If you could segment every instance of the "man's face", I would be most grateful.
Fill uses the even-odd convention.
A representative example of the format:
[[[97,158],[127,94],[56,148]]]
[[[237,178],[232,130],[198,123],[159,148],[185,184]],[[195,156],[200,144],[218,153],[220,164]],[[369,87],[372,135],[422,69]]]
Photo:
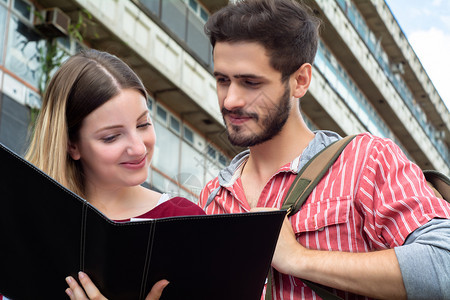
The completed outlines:
[[[271,139],[281,131],[289,116],[291,108],[291,98],[289,86],[281,82],[281,74],[270,66],[269,59],[263,46],[254,42],[242,42],[234,43],[220,42],[215,45],[214,54],[214,74],[216,78],[218,98],[230,142],[236,146],[249,147],[260,144]]]

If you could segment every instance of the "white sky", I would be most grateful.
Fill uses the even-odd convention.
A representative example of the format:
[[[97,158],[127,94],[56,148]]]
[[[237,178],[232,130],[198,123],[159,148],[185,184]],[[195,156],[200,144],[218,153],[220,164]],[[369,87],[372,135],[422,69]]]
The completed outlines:
[[[450,0],[385,0],[403,31],[439,94],[450,110]]]

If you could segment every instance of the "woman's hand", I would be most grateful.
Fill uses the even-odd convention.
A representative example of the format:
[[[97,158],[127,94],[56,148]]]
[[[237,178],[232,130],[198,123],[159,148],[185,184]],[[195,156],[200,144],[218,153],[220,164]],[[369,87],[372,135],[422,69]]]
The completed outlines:
[[[69,296],[71,300],[83,300],[87,299],[96,300],[102,300],[107,299],[100,292],[94,284],[90,279],[88,275],[83,272],[79,272],[78,276],[82,286],[82,288],[73,277],[69,276],[66,279],[66,281],[69,286],[65,292]],[[160,299],[163,289],[170,283],[166,280],[160,280],[153,286],[150,292],[144,300],[156,300]]]

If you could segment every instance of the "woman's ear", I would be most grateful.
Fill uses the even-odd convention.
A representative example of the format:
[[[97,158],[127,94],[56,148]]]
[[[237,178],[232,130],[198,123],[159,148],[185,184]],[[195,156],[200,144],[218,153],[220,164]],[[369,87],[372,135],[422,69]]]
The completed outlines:
[[[70,157],[74,160],[79,160],[81,157],[81,155],[77,144],[69,141],[68,146],[68,150],[67,150]]]
[[[295,98],[299,98],[303,97],[306,93],[308,89],[311,82],[312,72],[312,68],[311,64],[307,63],[304,63],[299,69],[292,74],[290,78],[291,84],[291,89],[292,93]]]

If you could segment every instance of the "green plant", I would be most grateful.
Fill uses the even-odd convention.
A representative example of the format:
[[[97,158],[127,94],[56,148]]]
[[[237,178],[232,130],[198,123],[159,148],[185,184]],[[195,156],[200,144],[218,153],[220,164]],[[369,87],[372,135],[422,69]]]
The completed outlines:
[[[42,95],[53,73],[69,55],[69,54],[58,46],[57,39],[59,38],[51,37],[47,37],[45,40],[44,46],[39,48],[41,70],[39,82],[39,93]],[[92,16],[89,12],[83,9],[78,12],[77,23],[69,23],[68,34],[68,38],[72,40],[73,39],[81,43],[82,43],[84,39],[82,31],[86,26],[86,20],[91,20]],[[43,21],[44,17],[38,10],[34,14]]]

